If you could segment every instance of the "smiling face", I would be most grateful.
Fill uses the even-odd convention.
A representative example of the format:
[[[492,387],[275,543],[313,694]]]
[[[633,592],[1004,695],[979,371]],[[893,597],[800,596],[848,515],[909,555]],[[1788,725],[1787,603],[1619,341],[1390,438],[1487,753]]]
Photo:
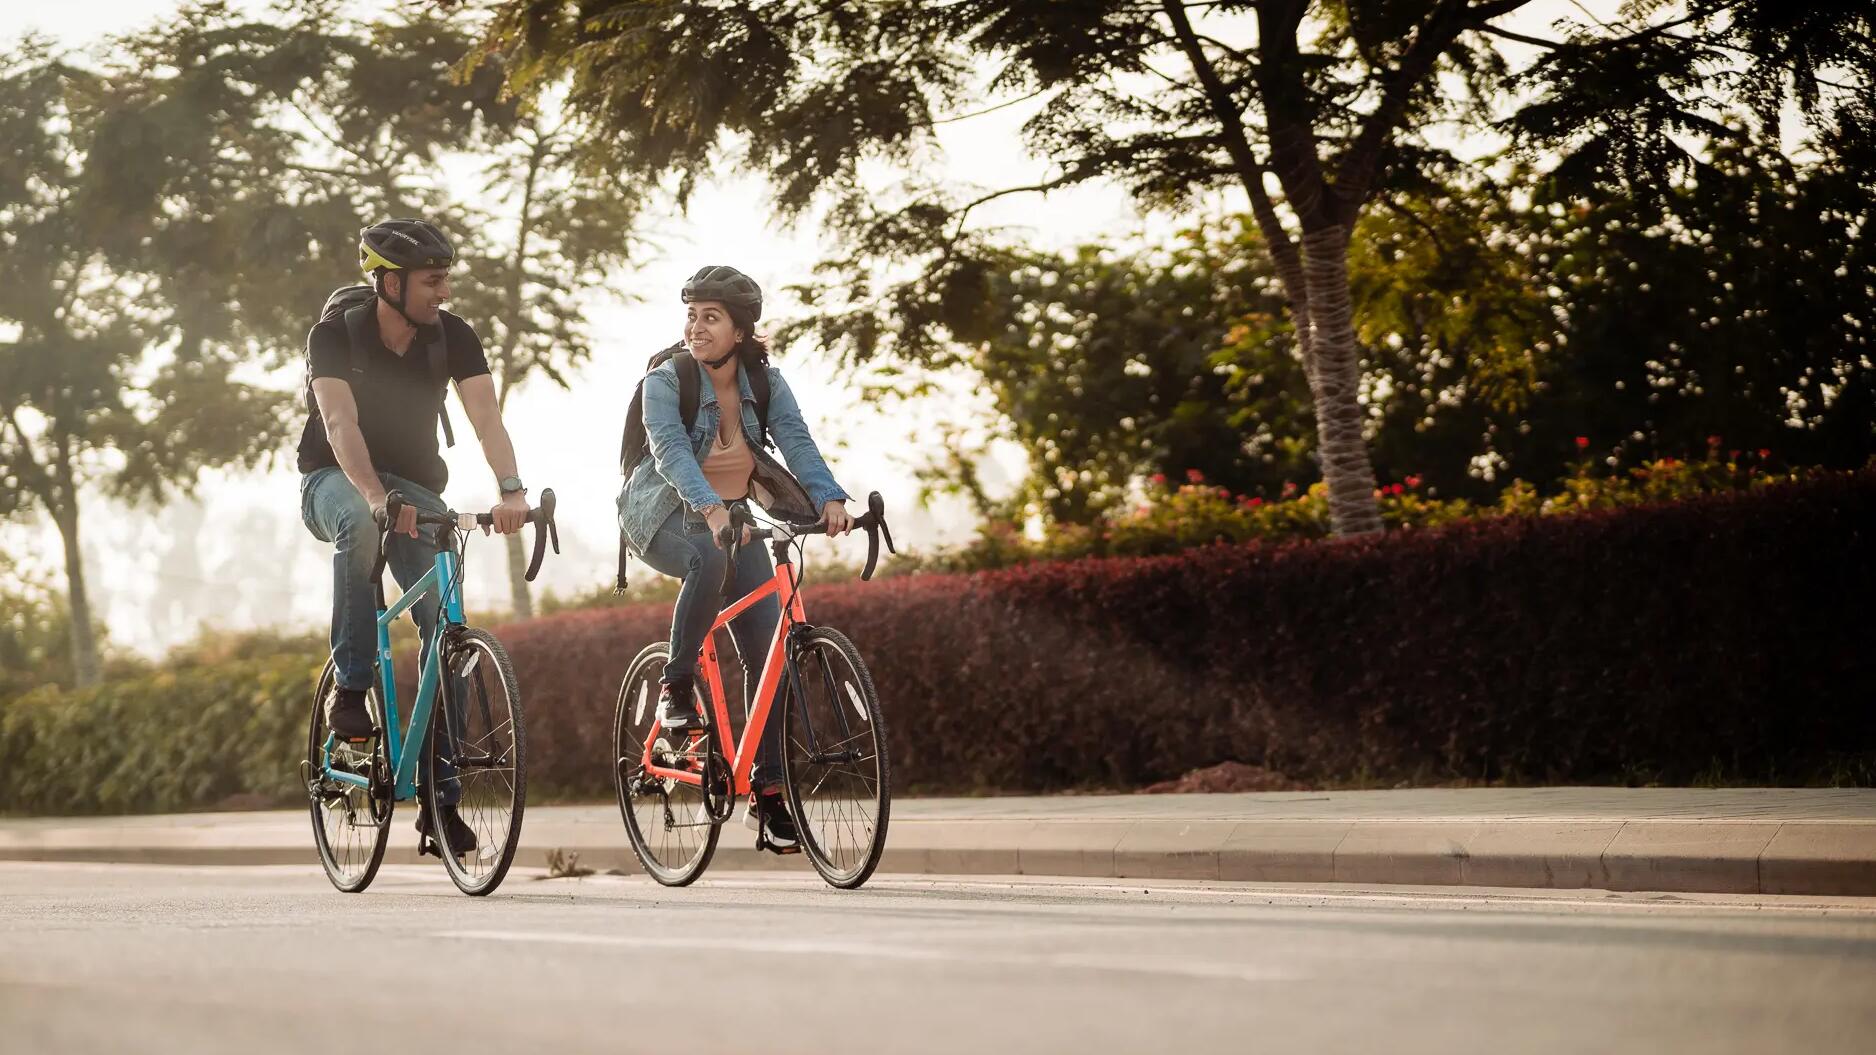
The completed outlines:
[[[686,346],[693,356],[701,360],[714,360],[726,355],[742,341],[745,334],[734,325],[726,305],[715,301],[696,301],[686,305],[687,314],[684,335]]]
[[[386,277],[387,291],[393,299],[397,296],[399,283],[408,281],[409,287],[404,306],[405,314],[416,323],[426,325],[437,323],[442,305],[450,298],[450,274],[448,268],[427,268],[403,272],[391,272]]]

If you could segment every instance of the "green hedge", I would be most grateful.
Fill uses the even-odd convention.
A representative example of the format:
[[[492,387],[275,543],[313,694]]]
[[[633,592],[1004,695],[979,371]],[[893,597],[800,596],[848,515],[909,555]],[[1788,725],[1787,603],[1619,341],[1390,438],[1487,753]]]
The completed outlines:
[[[1411,781],[1868,783],[1876,757],[1876,651],[1869,647],[1876,564],[1876,470],[1686,501],[1551,517],[1508,517],[1331,543],[1217,545],[1161,557],[1051,561],[980,575],[922,574],[870,583],[809,584],[810,616],[847,630],[867,657],[890,719],[900,789],[1006,791],[1138,786],[1226,760],[1259,764],[1317,784]],[[303,725],[320,658],[307,644],[295,652],[193,656],[160,672],[79,693],[43,688],[0,705],[0,811],[40,813],[140,812],[293,803]],[[516,662],[529,718],[531,787],[539,799],[609,795],[610,726],[617,681],[635,651],[667,629],[669,604],[572,612],[496,629]]]
[[[311,691],[324,657],[275,656],[156,672],[77,693],[48,686],[0,703],[0,811],[31,814],[137,813],[289,805],[305,800],[296,790]]]

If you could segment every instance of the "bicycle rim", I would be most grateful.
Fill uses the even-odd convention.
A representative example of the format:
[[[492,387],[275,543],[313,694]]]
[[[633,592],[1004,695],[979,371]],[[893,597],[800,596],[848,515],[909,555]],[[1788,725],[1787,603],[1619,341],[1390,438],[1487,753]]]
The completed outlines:
[[[886,746],[886,728],[871,677],[853,644],[836,630],[818,628],[810,632],[796,656],[783,717],[784,746],[783,763],[789,805],[808,857],[826,882],[849,890],[863,884],[877,867],[885,842],[890,810],[890,769]]]
[[[668,645],[661,642],[648,646],[635,658],[621,684],[615,716],[613,773],[617,798],[632,847],[644,871],[665,886],[683,886],[695,881],[707,869],[721,833],[718,824],[711,822],[701,787],[672,779],[646,776],[643,765],[646,740],[655,721],[661,678],[668,659]],[[707,750],[711,740],[661,734],[652,746],[662,766],[703,770],[701,751]]]
[[[324,702],[336,685],[336,670],[329,660],[313,695],[306,754],[300,771],[309,797],[309,808],[316,846],[327,877],[338,890],[349,893],[361,892],[372,882],[385,854],[394,804],[391,799],[323,776],[329,758],[333,767],[368,776],[383,772],[382,741],[376,737],[361,747],[338,741],[330,741]],[[372,705],[379,708],[374,687]]]
[[[522,825],[526,794],[526,735],[518,681],[504,647],[487,631],[468,629],[461,631],[445,658],[446,685],[440,687],[438,708],[433,712],[429,734],[433,749],[425,752],[425,793],[445,869],[459,889],[471,895],[486,895],[499,887],[512,863]],[[451,805],[474,836],[474,846],[451,846],[445,816]]]

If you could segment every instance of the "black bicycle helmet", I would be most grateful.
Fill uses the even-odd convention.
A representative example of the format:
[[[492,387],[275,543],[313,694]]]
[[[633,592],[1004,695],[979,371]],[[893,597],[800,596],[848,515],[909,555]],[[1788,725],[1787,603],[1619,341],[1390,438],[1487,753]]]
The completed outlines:
[[[392,219],[377,223],[362,230],[360,234],[359,253],[361,269],[369,275],[379,275],[382,271],[448,267],[455,261],[455,252],[450,242],[434,225],[419,219]]]
[[[722,265],[710,265],[700,269],[687,280],[681,291],[682,302],[711,301],[724,303],[735,313],[746,315],[750,324],[760,319],[762,312],[762,291],[755,281],[733,267]]]

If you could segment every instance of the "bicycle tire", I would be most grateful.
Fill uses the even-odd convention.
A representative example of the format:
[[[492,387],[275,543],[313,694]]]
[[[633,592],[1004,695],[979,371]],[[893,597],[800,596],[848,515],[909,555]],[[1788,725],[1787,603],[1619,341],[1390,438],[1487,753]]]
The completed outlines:
[[[360,893],[374,880],[385,854],[395,803],[388,795],[323,779],[327,759],[326,744],[328,733],[324,701],[336,685],[336,668],[328,659],[313,695],[306,755],[300,771],[309,796],[309,810],[317,850],[327,878],[341,893]],[[368,771],[385,772],[383,737],[374,737],[368,752],[360,758],[355,748],[341,748],[352,759],[348,768],[355,770],[362,761]],[[383,713],[376,685],[369,691],[378,715]],[[370,821],[359,824],[360,808]]]
[[[646,740],[655,717],[658,681],[669,658],[668,642],[654,642],[635,657],[622,680],[615,713],[612,768],[617,800],[633,851],[644,871],[663,886],[687,886],[703,874],[713,857],[720,835],[720,822],[711,820],[700,788],[670,779],[644,779],[642,761]],[[705,740],[705,749],[712,749],[713,739]],[[644,830],[648,822],[654,831]]]
[[[453,635],[441,665],[437,708],[432,712],[423,759],[426,804],[446,872],[459,890],[472,896],[486,896],[499,887],[513,862],[524,817],[526,800],[526,733],[521,695],[512,663],[501,643],[487,631],[467,627]],[[477,837],[473,850],[454,848],[449,841],[449,825],[442,822],[445,794],[453,789],[460,797],[454,808]],[[457,767],[454,779],[438,779],[437,764],[441,755],[449,756]],[[453,700],[451,671],[462,679],[463,700]],[[460,731],[449,719],[452,705],[461,708]],[[501,709],[493,706],[491,683],[501,691]]]
[[[784,782],[788,805],[810,862],[827,883],[841,889],[857,889],[875,872],[883,852],[890,818],[890,766],[887,748],[887,729],[871,677],[856,647],[843,633],[819,626],[808,631],[800,649],[790,656],[786,700],[782,709]],[[850,761],[834,760],[840,753],[857,753]],[[860,720],[857,724],[846,721],[849,709]]]

